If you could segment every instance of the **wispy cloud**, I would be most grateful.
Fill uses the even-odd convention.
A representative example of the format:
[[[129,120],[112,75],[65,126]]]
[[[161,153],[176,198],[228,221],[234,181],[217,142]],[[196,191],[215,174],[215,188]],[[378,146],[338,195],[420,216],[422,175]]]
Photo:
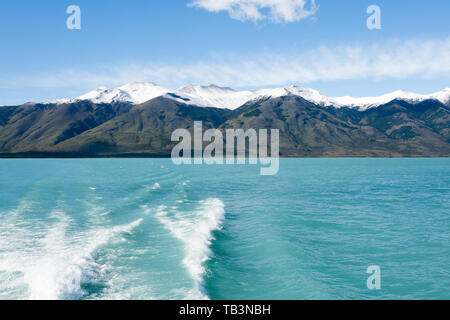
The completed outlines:
[[[144,62],[119,64],[86,70],[61,70],[57,73],[28,75],[12,78],[0,78],[0,87],[7,88],[33,87],[52,88],[62,87],[75,88],[93,88],[101,85],[114,86],[133,81],[151,81],[166,86],[174,88],[187,83],[213,84],[235,87],[259,87],[299,83],[306,84],[318,81],[404,79],[446,77],[450,77],[450,38],[425,41],[412,40],[405,42],[393,41],[364,46],[359,45],[334,47],[324,46],[302,53],[260,53],[253,56],[219,55],[211,59],[181,64],[157,64]]]
[[[265,19],[268,19],[274,22],[295,22],[314,15],[318,8],[315,3],[315,0],[193,0],[189,5],[205,9],[210,12],[217,12],[224,11],[228,12],[231,18],[243,21],[249,20],[254,22]]]

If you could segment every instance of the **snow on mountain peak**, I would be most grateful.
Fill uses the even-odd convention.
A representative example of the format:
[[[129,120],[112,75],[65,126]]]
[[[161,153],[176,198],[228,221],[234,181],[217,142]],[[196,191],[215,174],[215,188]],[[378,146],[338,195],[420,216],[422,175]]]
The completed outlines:
[[[259,90],[254,92],[259,96],[263,96],[275,98],[276,97],[280,97],[288,95],[293,95],[301,97],[306,100],[322,106],[329,106],[333,105],[333,101],[329,98],[325,96],[318,91],[313,89],[295,85],[292,85],[281,88]]]
[[[87,100],[97,103],[129,102],[135,104],[140,104],[160,96],[162,96],[173,91],[166,88],[162,87],[150,82],[133,82],[117,88],[110,89],[106,87],[100,87],[74,99],[63,99],[56,101],[59,103],[66,103]]]
[[[231,88],[227,87],[220,87],[213,84],[205,86],[199,85],[186,85],[182,87],[177,90],[179,92],[183,92],[189,94],[206,92],[213,93],[220,93],[224,94],[236,92],[236,91]]]
[[[126,101],[136,104],[140,104],[155,98],[172,92],[172,90],[159,86],[151,82],[135,82],[124,85],[118,89],[126,93],[131,99]]]
[[[443,90],[430,95],[431,98],[437,100],[438,100],[443,103],[446,104],[450,103],[450,88],[446,88]]]
[[[268,97],[275,98],[291,95],[298,96],[315,104],[323,106],[344,107],[357,108],[361,110],[379,106],[390,102],[394,100],[403,100],[412,103],[418,103],[425,100],[432,99],[437,100],[445,104],[450,103],[450,88],[428,95],[417,94],[404,90],[400,90],[377,97],[353,97],[347,96],[331,98],[324,95],[318,91],[310,88],[294,85],[278,88],[256,90],[236,91],[227,87],[221,87],[214,85],[203,86],[199,85],[187,85],[175,90],[168,89],[151,82],[132,82],[117,88],[110,89],[105,87],[100,87],[77,98],[73,99],[62,99],[55,102],[60,103],[67,103],[84,100],[89,100],[95,103],[127,102],[134,104],[140,104],[161,96],[187,104],[203,107],[208,107],[225,108],[233,110],[241,106],[250,101]]]
[[[360,110],[364,110],[386,104],[392,101],[396,100],[400,100],[405,101],[411,103],[419,103],[426,100],[437,100],[445,104],[449,102],[450,98],[450,89],[445,89],[441,91],[433,94],[427,95],[418,94],[414,93],[404,90],[398,90],[381,96],[375,97],[363,97],[357,98],[348,96],[331,98],[335,103],[344,106],[354,108],[359,108]]]
[[[178,94],[186,96],[190,99],[190,103],[195,105],[207,107],[214,107],[231,109],[235,109],[241,106],[251,99],[251,93],[247,91],[236,91],[227,87],[221,87],[214,85],[203,86],[199,85],[187,85],[177,90]]]

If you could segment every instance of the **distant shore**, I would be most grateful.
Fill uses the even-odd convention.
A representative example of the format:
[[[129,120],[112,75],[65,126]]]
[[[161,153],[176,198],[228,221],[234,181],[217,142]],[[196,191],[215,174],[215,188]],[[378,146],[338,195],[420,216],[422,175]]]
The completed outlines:
[[[0,154],[0,159],[86,159],[131,158],[165,159],[171,158],[171,154],[160,154],[138,153],[110,154],[98,155],[74,153],[63,153],[29,152],[27,153],[8,153]],[[282,159],[331,159],[335,158],[350,159],[362,158],[367,159],[415,159],[426,158],[428,159],[433,158],[450,158],[450,155],[422,155],[402,156],[392,155],[376,156],[356,155],[316,156],[312,155],[308,156],[286,156],[284,155],[279,157]]]

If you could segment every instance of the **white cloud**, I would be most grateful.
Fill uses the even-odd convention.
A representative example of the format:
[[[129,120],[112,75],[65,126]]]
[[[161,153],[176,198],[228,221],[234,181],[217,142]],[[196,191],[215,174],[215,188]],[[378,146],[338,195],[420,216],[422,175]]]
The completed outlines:
[[[188,5],[202,8],[208,11],[213,12],[227,11],[231,18],[243,21],[250,20],[255,22],[264,19],[269,19],[274,22],[295,22],[314,15],[317,10],[317,7],[314,0],[194,0]]]
[[[360,80],[413,79],[430,79],[438,77],[450,77],[450,38],[425,41],[387,42],[364,46],[359,45],[334,47],[324,46],[302,53],[261,53],[251,56],[221,55],[207,60],[181,64],[157,64],[149,63],[117,64],[113,67],[107,66],[100,68],[81,70],[62,70],[56,73],[28,75],[21,77],[0,79],[0,88],[24,88],[28,87],[55,88],[60,87],[92,89],[100,85],[115,86],[134,81],[150,81],[173,88],[189,83],[208,84],[212,83],[223,86],[238,87],[260,87],[282,85],[296,83],[306,84],[321,81]]]

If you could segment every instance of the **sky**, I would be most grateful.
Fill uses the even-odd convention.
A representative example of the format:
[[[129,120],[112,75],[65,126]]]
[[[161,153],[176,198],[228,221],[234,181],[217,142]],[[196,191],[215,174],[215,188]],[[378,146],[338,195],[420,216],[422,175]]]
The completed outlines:
[[[122,0],[1,0],[0,5],[0,105],[15,105],[30,101],[41,102],[75,97],[100,86],[115,87],[134,81],[152,82],[174,89],[186,84],[213,84],[240,89],[253,89],[277,87],[294,84],[314,88],[329,96],[375,96],[402,89],[424,94],[439,91],[450,86],[450,23],[448,18],[450,0],[347,0],[343,1],[329,0]],[[66,12],[69,5],[77,5],[81,11],[81,29],[68,29],[66,22],[70,15]],[[377,4],[381,13],[381,29],[369,30],[367,8]]]

